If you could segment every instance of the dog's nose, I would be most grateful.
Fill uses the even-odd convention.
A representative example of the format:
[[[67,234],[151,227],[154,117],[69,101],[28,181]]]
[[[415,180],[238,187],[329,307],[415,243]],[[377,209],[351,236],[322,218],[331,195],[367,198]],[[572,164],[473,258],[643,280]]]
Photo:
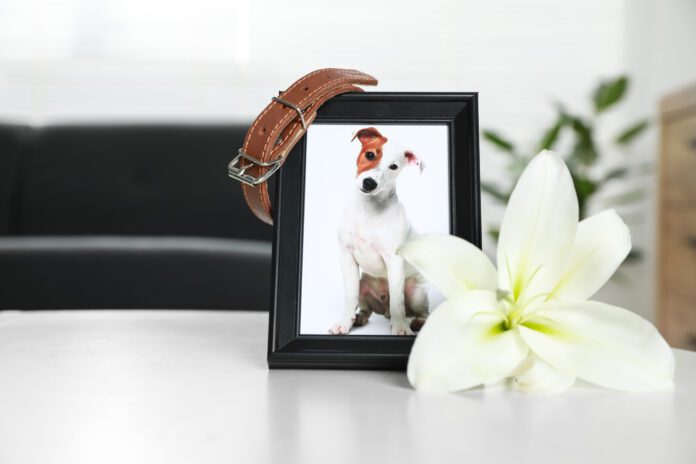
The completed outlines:
[[[364,191],[369,192],[373,190],[377,187],[377,183],[374,179],[370,178],[365,178],[363,181],[362,186]]]

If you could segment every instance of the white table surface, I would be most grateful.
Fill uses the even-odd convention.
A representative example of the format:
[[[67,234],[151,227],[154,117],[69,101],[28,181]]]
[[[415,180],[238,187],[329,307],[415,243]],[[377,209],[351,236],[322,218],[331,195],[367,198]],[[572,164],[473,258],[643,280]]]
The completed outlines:
[[[696,353],[677,351],[677,387],[674,393],[622,394],[583,386],[560,396],[540,397],[500,391],[475,391],[454,395],[414,393],[401,372],[268,370],[265,362],[267,322],[266,313],[167,311],[74,311],[66,312],[0,312],[0,464],[99,463],[341,463],[522,463],[696,463]]]

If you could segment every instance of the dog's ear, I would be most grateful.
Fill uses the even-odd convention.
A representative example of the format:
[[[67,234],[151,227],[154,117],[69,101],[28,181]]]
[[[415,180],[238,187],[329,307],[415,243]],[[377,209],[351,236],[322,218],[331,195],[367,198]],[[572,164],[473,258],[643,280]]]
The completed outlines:
[[[368,127],[370,128],[365,128],[358,131],[354,134],[351,140],[352,142],[356,137],[363,145],[377,139],[382,139],[382,143],[386,143],[387,138],[382,135],[377,129],[373,127]]]
[[[410,166],[418,167],[419,168],[419,172],[422,173],[425,167],[425,165],[422,160],[415,155],[412,151],[411,151],[406,150],[404,154],[406,161],[407,165]]]

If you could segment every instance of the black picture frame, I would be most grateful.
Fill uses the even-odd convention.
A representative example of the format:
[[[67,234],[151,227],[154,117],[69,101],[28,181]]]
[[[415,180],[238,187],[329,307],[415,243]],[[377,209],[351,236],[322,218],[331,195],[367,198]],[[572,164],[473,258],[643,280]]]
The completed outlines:
[[[330,368],[403,370],[406,366],[409,353],[415,336],[350,335],[346,336],[300,334],[300,302],[302,261],[306,138],[304,136],[293,149],[278,176],[276,183],[275,218],[272,261],[272,305],[269,321],[268,364],[270,368]],[[320,108],[315,123],[342,124],[444,124],[448,127],[449,159],[450,233],[461,237],[481,248],[478,123],[477,93],[427,93],[367,92],[345,94],[334,98]]]

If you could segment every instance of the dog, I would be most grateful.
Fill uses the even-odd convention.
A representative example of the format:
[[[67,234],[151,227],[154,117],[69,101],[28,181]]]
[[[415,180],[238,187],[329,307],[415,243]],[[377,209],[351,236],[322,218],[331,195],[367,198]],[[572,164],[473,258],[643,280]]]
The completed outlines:
[[[388,141],[375,127],[360,129],[353,137],[351,142],[357,138],[362,146],[356,161],[355,191],[344,212],[338,231],[341,267],[345,293],[344,311],[341,321],[330,328],[329,333],[336,335],[348,334],[351,328],[365,325],[374,311],[391,320],[391,334],[396,335],[412,335],[422,327],[429,313],[429,306],[426,282],[416,269],[397,254],[398,248],[415,233],[408,220],[404,206],[399,200],[396,191],[396,180],[404,168],[417,167],[421,173],[425,165],[414,153]],[[413,318],[409,324],[407,317]]]

